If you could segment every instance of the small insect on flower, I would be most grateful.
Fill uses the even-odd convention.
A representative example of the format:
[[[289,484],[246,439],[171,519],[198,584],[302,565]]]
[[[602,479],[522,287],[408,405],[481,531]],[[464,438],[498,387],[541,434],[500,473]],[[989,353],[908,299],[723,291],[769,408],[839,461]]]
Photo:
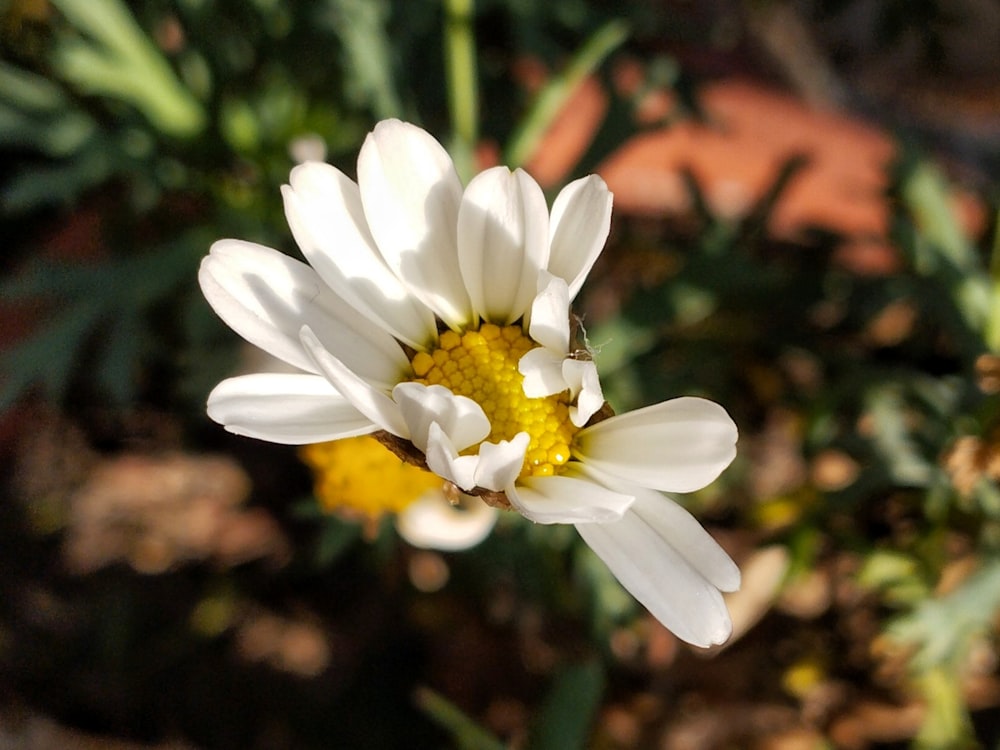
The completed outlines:
[[[595,363],[570,348],[570,305],[604,246],[610,226],[612,197],[602,179],[593,175],[572,182],[559,193],[549,211],[539,185],[523,171],[496,167],[478,174],[463,188],[447,151],[423,129],[394,119],[378,123],[359,153],[356,183],[330,165],[311,161],[295,167],[282,191],[288,223],[308,265],[267,247],[237,240],[219,240],[202,263],[199,278],[205,297],[223,320],[245,339],[299,370],[291,373],[257,373],[224,380],[209,394],[208,414],[234,433],[287,444],[311,444],[371,434],[396,453],[470,494],[536,522],[572,524],[628,590],[679,637],[700,647],[724,642],[732,626],[720,592],[738,589],[740,578],[736,565],[691,515],[662,492],[690,492],[710,484],[734,458],[737,428],[722,406],[700,398],[682,397],[616,416],[606,407]]]

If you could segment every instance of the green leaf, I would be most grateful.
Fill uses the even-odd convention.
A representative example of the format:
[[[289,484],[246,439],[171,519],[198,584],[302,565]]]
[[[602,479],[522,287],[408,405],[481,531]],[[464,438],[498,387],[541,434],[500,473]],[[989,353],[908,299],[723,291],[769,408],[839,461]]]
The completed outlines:
[[[876,448],[885,460],[886,466],[894,481],[905,486],[926,487],[932,479],[933,469],[929,460],[922,455],[910,432],[907,422],[908,410],[899,386],[891,383],[871,387],[865,397],[867,410],[871,415],[874,428],[873,440]]]
[[[10,301],[30,299],[59,300],[61,313],[44,321],[32,335],[0,356],[0,366],[6,375],[0,394],[0,409],[6,408],[22,393],[36,383],[43,385],[49,397],[56,401],[61,400],[79,364],[85,345],[96,344],[96,364],[91,375],[105,391],[120,402],[129,399],[133,392],[133,375],[152,336],[144,334],[148,330],[145,316],[155,304],[168,297],[182,284],[193,277],[197,258],[205,245],[198,232],[191,232],[174,242],[132,258],[109,260],[101,264],[64,266],[38,261],[18,276],[0,284],[0,295]],[[95,341],[95,333],[104,322],[112,327],[111,334]]]
[[[0,61],[0,101],[22,110],[30,112],[42,112],[56,114],[65,109],[69,103],[65,92],[56,84],[48,79],[4,62]]]
[[[57,401],[62,398],[68,385],[79,353],[101,315],[101,306],[93,302],[88,304],[75,305],[53,320],[49,321],[41,331],[24,341],[0,354],[0,371],[3,375],[0,390],[0,411],[7,409],[24,391],[36,382],[42,382],[49,394]]]
[[[928,162],[920,160],[901,165],[902,177],[899,189],[902,201],[909,213],[918,232],[909,242],[901,242],[901,248],[909,251],[914,268],[920,275],[929,277],[944,285],[956,310],[970,330],[984,334],[989,321],[993,302],[990,280],[976,247],[965,234],[953,208],[947,182],[938,170]]]
[[[160,131],[171,136],[189,138],[198,135],[204,128],[207,120],[202,106],[178,79],[169,64],[146,33],[141,29],[126,5],[118,0],[51,0],[82,36],[61,36],[54,49],[52,63],[57,75],[84,93],[106,96],[133,104]]]
[[[353,544],[360,536],[360,524],[345,521],[332,515],[324,515],[322,523],[322,527],[315,555],[315,562],[318,567],[323,568],[329,567],[348,551]],[[318,501],[314,501],[318,505]]]
[[[887,630],[890,637],[903,643],[914,645],[917,649],[911,660],[911,666],[917,671],[927,671],[940,666],[956,667],[964,658],[970,645],[976,637],[990,630],[995,615],[1000,608],[1000,559],[991,561],[956,590],[942,598],[925,600],[910,613],[895,620]]]
[[[44,206],[71,203],[85,190],[103,181],[115,170],[114,158],[100,147],[83,150],[66,159],[48,166],[40,166],[16,174],[5,183],[0,194],[0,212],[10,214],[22,212]]]
[[[925,700],[928,710],[914,744],[918,750],[971,750],[978,747],[958,675],[946,669],[938,668],[929,671],[918,678],[917,685]]]
[[[447,731],[461,750],[505,750],[504,744],[440,694],[426,687],[421,687],[416,690],[414,698],[417,707],[433,721]]]
[[[327,21],[341,40],[344,58],[343,69],[351,73],[346,80],[348,98],[357,105],[370,107],[378,119],[383,119],[403,116],[403,107],[394,83],[395,79],[391,53],[392,41],[387,32],[386,25],[390,9],[385,0],[327,0],[326,4],[329,9]]]
[[[599,661],[594,660],[583,663],[567,666],[556,677],[544,701],[529,743],[530,750],[581,750],[586,747],[591,725],[604,688],[604,671]]]

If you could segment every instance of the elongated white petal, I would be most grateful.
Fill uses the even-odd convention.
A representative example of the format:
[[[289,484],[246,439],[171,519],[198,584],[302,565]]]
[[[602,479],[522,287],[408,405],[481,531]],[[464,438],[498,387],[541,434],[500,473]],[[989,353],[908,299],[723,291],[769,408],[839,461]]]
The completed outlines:
[[[358,162],[358,181],[366,218],[380,253],[388,265],[407,287],[451,327],[459,328],[471,321],[471,305],[458,267],[457,222],[462,186],[449,156],[440,144],[421,128],[395,120],[385,120],[378,124],[362,146]]]
[[[336,319],[325,304],[332,295],[312,269],[272,249],[252,243],[235,240],[223,240],[213,244],[210,254],[202,260],[198,277],[205,298],[220,317],[243,338],[283,361],[304,370],[315,372],[314,367],[299,343],[297,331],[307,316],[323,328]]]
[[[398,405],[410,433],[410,439],[417,448],[426,453],[430,426],[434,422],[447,434],[452,445],[459,451],[483,440],[489,435],[491,428],[489,421],[479,404],[469,398],[457,395],[444,386],[438,385],[427,386],[416,382],[407,382],[396,385],[392,393],[393,399]]]
[[[548,213],[541,187],[520,168],[512,173],[505,167],[495,167],[478,174],[468,185],[463,195],[458,217],[457,235],[460,270],[474,310],[486,320],[503,325],[509,324],[525,315],[537,292],[536,279],[548,261]]]
[[[523,466],[526,452],[530,439],[528,432],[520,432],[510,440],[501,440],[497,443],[484,442],[480,445],[478,455],[479,459],[474,478],[476,486],[500,492],[514,483]]]
[[[330,290],[311,267],[267,247],[235,240],[223,240],[213,244],[210,254],[203,259],[199,273],[199,280],[206,299],[225,322],[248,341],[284,361],[306,371],[317,372],[312,361],[303,350],[298,334],[301,327],[307,325],[315,330],[323,346],[341,358],[355,371],[374,382],[395,384],[409,367],[406,356],[396,341],[386,332],[367,320]]]
[[[210,417],[232,433],[277,443],[297,445],[332,440],[374,432],[378,428],[359,412],[322,377],[310,374],[274,373],[259,373],[226,379],[217,385],[208,397],[207,411]]]
[[[538,276],[538,292],[531,306],[530,315],[529,334],[533,339],[547,348],[562,354],[568,353],[569,341],[569,299],[566,281],[544,271]]]
[[[550,229],[550,256],[548,270],[568,283],[570,300],[574,299],[605,244],[610,228],[613,197],[603,180],[594,174],[571,182],[561,191],[554,202],[551,214]]]
[[[460,456],[449,438],[442,428],[436,423],[431,423],[428,432],[428,445],[425,455],[428,467],[432,472],[465,490],[472,490],[475,486],[475,473],[478,463],[478,456]]]
[[[694,397],[682,397],[613,417],[581,430],[576,437],[575,455],[586,464],[609,474],[655,489],[676,492],[688,492],[700,489],[716,479],[735,457],[736,426],[723,408],[714,402]]]
[[[290,184],[282,187],[286,216],[297,243],[310,263],[329,286],[371,321],[414,348],[423,349],[436,339],[436,326],[432,312],[412,296],[406,288],[386,265],[379,253],[367,225],[357,184],[331,165],[309,161],[294,168],[290,176]]]
[[[470,548],[480,543],[488,536],[496,522],[498,511],[476,497],[463,495],[461,507],[452,506],[441,491],[429,491],[399,513],[396,519],[396,529],[405,540],[416,547],[446,551],[456,551]]]
[[[629,511],[619,521],[605,524],[593,523],[576,525],[577,530],[588,545],[599,555],[623,586],[665,626],[686,642],[702,647],[723,643],[732,633],[732,623],[719,590],[697,571],[651,526],[639,514]]]
[[[634,501],[633,496],[613,491],[583,475],[563,474],[563,475],[523,478],[513,487],[507,488],[506,493],[513,507],[530,520],[544,524],[569,523],[585,525],[593,523],[601,524],[620,520]]]
[[[530,398],[538,398],[548,396],[566,390],[568,386],[563,376],[563,367],[564,355],[544,347],[537,347],[523,354],[518,363],[518,369],[523,378],[522,389],[525,395]]]
[[[739,590],[741,579],[740,570],[726,552],[688,511],[672,499],[657,492],[642,488],[635,488],[636,502],[631,509],[662,538],[670,544],[689,564],[712,584],[723,591],[730,592]]]
[[[325,349],[316,335],[308,326],[304,326],[300,332],[302,344],[318,371],[360,412],[380,428],[402,438],[409,439],[407,427],[397,404],[380,389],[354,372],[341,360]]]
[[[562,361],[561,365],[562,375],[570,390],[571,397],[574,401],[569,410],[570,419],[575,426],[582,427],[603,405],[604,399],[597,369],[593,361],[585,360],[576,360],[567,358]]]

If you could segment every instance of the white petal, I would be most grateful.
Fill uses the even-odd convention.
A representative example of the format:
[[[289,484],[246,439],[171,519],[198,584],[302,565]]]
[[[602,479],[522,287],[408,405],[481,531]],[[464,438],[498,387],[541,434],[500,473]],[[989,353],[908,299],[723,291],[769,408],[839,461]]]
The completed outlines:
[[[537,347],[523,354],[518,363],[518,370],[523,376],[522,390],[528,398],[538,398],[548,396],[565,390],[569,387],[563,376],[563,367],[564,355],[544,347]]]
[[[494,167],[479,174],[468,185],[463,195],[458,217],[458,246],[460,270],[474,310],[486,320],[503,325],[509,324],[525,315],[535,295],[538,275],[548,261],[548,212],[542,190],[534,180],[521,169],[511,172],[505,167]]]
[[[523,467],[526,452],[530,439],[528,432],[520,432],[509,441],[501,439],[498,443],[484,442],[480,445],[478,454],[479,460],[474,477],[476,486],[495,491],[501,491],[513,484]]]
[[[431,423],[428,432],[428,446],[425,456],[429,469],[436,474],[465,490],[472,490],[475,486],[475,473],[478,463],[478,456],[460,456],[451,442],[447,435],[437,423]]]
[[[464,495],[461,506],[457,507],[450,504],[441,491],[430,491],[408,506],[396,516],[396,529],[405,540],[416,547],[446,551],[454,551],[468,549],[478,544],[488,536],[496,522],[498,511],[476,497]]]
[[[506,494],[513,507],[530,520],[542,524],[569,523],[585,525],[593,523],[601,524],[619,520],[635,500],[633,496],[613,491],[581,475],[562,474],[554,476],[521,478],[513,488],[508,488]]]
[[[577,530],[588,545],[599,555],[623,586],[665,626],[686,642],[702,647],[723,643],[732,633],[732,624],[719,590],[689,565],[681,555],[635,512],[627,512],[621,520],[606,524],[577,524]]]
[[[731,592],[740,589],[741,575],[737,565],[714,539],[688,511],[672,499],[657,492],[635,487],[636,500],[631,510],[638,515],[677,551],[681,554],[690,565],[711,583],[722,591]]]
[[[582,427],[605,403],[597,369],[593,361],[585,360],[576,360],[568,358],[562,361],[562,375],[570,390],[571,399],[575,399],[575,404],[570,406],[569,411],[570,419],[575,426]]]
[[[432,312],[412,296],[381,258],[367,225],[357,184],[330,164],[310,162],[293,168],[290,177],[290,184],[282,187],[286,215],[297,243],[312,266],[332,289],[369,319],[412,347],[422,349],[436,339],[436,326]]]
[[[609,474],[655,489],[677,492],[691,492],[710,484],[735,458],[736,426],[723,408],[714,402],[694,397],[682,397],[613,417],[581,430],[577,435],[575,455],[586,464]]]
[[[367,223],[385,261],[406,286],[451,327],[460,328],[471,321],[471,306],[458,266],[457,222],[462,186],[449,156],[440,144],[421,128],[395,120],[385,120],[378,124],[362,146],[358,162],[358,180]]]
[[[399,408],[394,401],[383,392],[353,371],[341,360],[325,349],[310,327],[306,326],[299,333],[304,348],[321,374],[360,412],[380,428],[405,439],[409,439],[408,431]]]
[[[569,341],[569,299],[567,286],[565,280],[543,271],[538,276],[538,293],[533,302],[530,312],[529,333],[532,339],[552,350],[564,354],[568,353]]]
[[[407,382],[396,385],[392,393],[393,400],[397,403],[408,428],[411,442],[426,454],[430,425],[435,423],[447,434],[452,445],[459,451],[483,440],[489,435],[491,428],[489,421],[479,404],[469,398],[457,395],[442,385],[427,386],[416,382]]]
[[[222,380],[212,391],[208,398],[208,415],[232,433],[283,444],[305,444],[345,438],[374,432],[378,427],[359,412],[322,377],[308,374],[272,373],[259,373]]]
[[[548,270],[566,281],[569,288],[569,298],[574,299],[604,246],[610,227],[613,196],[602,179],[594,174],[569,183],[559,194],[553,204],[550,227],[550,256]]]
[[[367,378],[380,383],[395,383],[409,367],[406,356],[398,344],[389,334],[361,316],[331,290],[309,266],[264,246],[236,240],[223,240],[213,244],[209,255],[203,259],[199,273],[199,280],[206,299],[223,320],[248,341],[273,355],[303,370],[317,372],[313,363],[303,350],[297,333],[304,324],[313,328],[325,348],[335,353],[353,369]]]

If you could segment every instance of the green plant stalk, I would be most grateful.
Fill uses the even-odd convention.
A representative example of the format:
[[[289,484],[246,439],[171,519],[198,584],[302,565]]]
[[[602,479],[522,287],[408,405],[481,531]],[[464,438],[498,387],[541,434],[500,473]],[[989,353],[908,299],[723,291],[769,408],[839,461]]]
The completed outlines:
[[[520,166],[535,153],[543,137],[555,118],[583,80],[601,65],[607,56],[625,41],[629,34],[628,23],[617,19],[607,23],[595,32],[576,53],[565,68],[544,86],[508,143],[504,160],[506,164],[512,168]]]
[[[418,687],[413,698],[418,708],[432,720],[448,732],[461,750],[505,750],[504,744],[480,726],[453,704],[437,692],[425,687]]]
[[[989,351],[995,354],[1000,353],[1000,212],[998,212],[998,220],[992,245],[990,264],[990,282],[991,290],[989,316],[985,327],[984,338]]]
[[[450,151],[459,174],[465,183],[475,174],[475,148],[478,141],[479,98],[474,28],[474,0],[445,0],[444,7],[445,68],[446,72],[448,102],[451,119],[452,131]]]
[[[188,138],[198,135],[207,124],[204,109],[190,91],[179,81],[168,63],[120,0],[52,0],[53,4],[78,31],[90,38],[64,38],[56,45],[53,63],[59,75],[85,93],[109,96],[128,102],[139,109],[159,131],[171,136]]]

